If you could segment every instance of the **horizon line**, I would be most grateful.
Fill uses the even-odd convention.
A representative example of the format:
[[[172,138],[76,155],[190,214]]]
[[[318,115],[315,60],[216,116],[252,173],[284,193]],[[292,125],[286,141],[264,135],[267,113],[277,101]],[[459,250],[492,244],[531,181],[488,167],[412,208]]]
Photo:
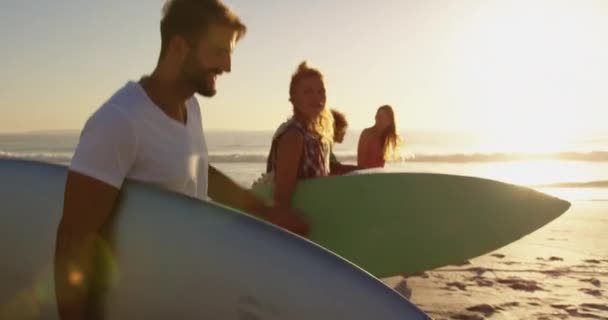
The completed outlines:
[[[5,135],[33,134],[50,133],[68,133],[79,132],[83,129],[77,129],[74,128],[70,129],[39,129],[16,131],[0,131],[0,134]],[[409,131],[446,131],[450,132],[454,131],[463,132],[482,132],[486,129],[456,128],[458,127],[444,128],[420,127],[411,127],[409,128],[405,128],[399,129],[400,132]],[[248,129],[227,128],[215,127],[202,129],[206,132],[212,131],[213,132],[268,132],[276,130],[276,128]],[[347,130],[360,131],[366,128],[354,128],[349,127]]]

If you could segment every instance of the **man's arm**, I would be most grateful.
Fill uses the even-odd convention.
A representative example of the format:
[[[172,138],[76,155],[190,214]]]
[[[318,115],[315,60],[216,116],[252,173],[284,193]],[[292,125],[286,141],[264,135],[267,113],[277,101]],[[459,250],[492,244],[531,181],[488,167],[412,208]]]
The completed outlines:
[[[86,307],[89,302],[87,298],[91,290],[94,248],[97,240],[97,232],[108,218],[114,207],[119,193],[118,189],[100,181],[69,170],[65,190],[63,215],[60,222],[57,234],[55,258],[55,289],[60,317],[62,320],[91,319],[95,318]]]
[[[209,165],[209,197],[215,201],[236,209],[249,213],[254,214],[272,223],[302,236],[307,236],[309,232],[309,226],[288,208],[271,206],[267,205],[255,196],[254,194],[240,186],[227,176],[211,165]]]
[[[270,211],[271,211],[271,207],[265,204],[252,193],[244,188],[240,186],[227,176],[211,165],[209,165],[209,180],[209,197],[215,201],[223,204],[246,212],[255,214],[263,218],[267,218]]]

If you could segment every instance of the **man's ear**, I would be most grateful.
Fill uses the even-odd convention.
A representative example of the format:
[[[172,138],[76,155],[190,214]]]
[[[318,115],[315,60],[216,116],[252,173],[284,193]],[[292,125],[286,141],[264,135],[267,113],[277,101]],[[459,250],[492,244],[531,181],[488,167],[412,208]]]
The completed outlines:
[[[188,42],[183,36],[179,35],[174,35],[176,36],[173,36],[169,43],[169,51],[173,57],[174,57],[181,62],[182,61],[183,61],[188,54],[189,50],[190,50],[190,46]]]

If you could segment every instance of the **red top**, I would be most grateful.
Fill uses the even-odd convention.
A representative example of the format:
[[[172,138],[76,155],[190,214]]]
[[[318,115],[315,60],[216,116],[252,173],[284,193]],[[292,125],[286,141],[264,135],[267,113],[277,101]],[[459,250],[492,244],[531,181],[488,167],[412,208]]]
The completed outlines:
[[[365,151],[366,155],[362,158],[365,160],[361,163],[359,165],[365,168],[379,168],[384,167],[385,163],[384,154],[382,146],[380,143],[371,143]]]

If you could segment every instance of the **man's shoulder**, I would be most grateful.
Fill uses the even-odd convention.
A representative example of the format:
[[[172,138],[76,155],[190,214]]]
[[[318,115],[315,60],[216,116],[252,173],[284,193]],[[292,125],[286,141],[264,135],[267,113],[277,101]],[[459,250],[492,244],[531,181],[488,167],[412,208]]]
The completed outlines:
[[[147,98],[143,89],[138,83],[133,81],[129,81],[120,88],[113,94],[110,97],[101,107],[108,105],[126,110],[133,109],[133,107],[141,105],[148,102]]]
[[[108,99],[92,112],[86,121],[82,130],[81,135],[85,133],[94,134],[104,133],[106,136],[111,131],[119,132],[123,133],[128,132],[132,134],[134,127],[135,119],[142,108],[137,105],[142,103],[136,96],[137,94],[134,90],[132,82],[127,84],[119,89]]]
[[[141,109],[141,106],[145,101],[143,94],[137,87],[137,83],[130,81],[120,88],[94,111],[89,120],[90,121],[111,121],[115,119],[127,119],[131,120]]]

